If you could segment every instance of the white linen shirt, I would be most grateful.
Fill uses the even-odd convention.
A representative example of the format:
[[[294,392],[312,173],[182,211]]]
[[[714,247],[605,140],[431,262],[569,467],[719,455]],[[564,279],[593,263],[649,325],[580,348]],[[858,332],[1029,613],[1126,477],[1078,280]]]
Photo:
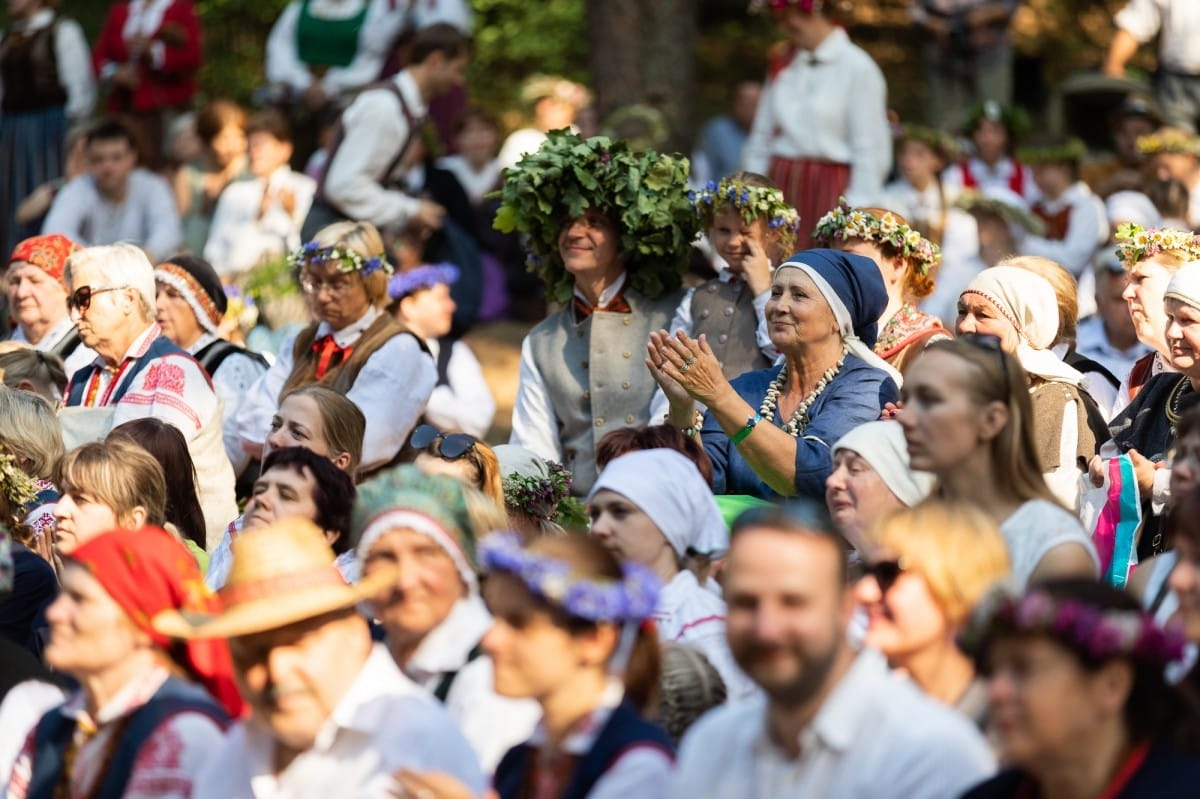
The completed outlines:
[[[770,738],[765,725],[766,700],[762,697],[716,709],[701,718],[686,736],[681,747],[674,789],[670,795],[675,799],[773,799],[777,797],[819,797],[823,799],[875,799],[879,797],[919,797],[923,799],[953,799],[995,771],[995,759],[980,731],[967,718],[921,693],[907,678],[890,673],[882,655],[868,648],[857,655],[853,665],[827,697],[810,725],[800,735],[800,756],[792,761]]]
[[[346,396],[358,406],[366,418],[366,430],[363,443],[362,468],[366,470],[386,463],[399,451],[426,405],[436,382],[436,371],[433,361],[422,349],[416,337],[402,333],[388,340],[366,361]],[[250,389],[237,416],[237,431],[243,445],[262,446],[269,431],[271,420],[278,408],[280,392],[293,368],[294,335],[284,341],[274,364]],[[382,312],[373,306],[356,322],[332,333],[335,341],[342,348],[354,344]],[[332,332],[328,323],[320,323],[316,339]]]
[[[1056,547],[1064,544],[1075,543],[1084,547],[1093,561],[1095,575],[1099,575],[1100,560],[1093,543],[1083,528],[1079,518],[1059,505],[1045,500],[1035,499],[1024,503],[1000,525],[1000,530],[1005,539],[1012,564],[1012,579],[1018,588],[1023,589],[1043,557]]]
[[[1102,318],[1096,314],[1081,321],[1078,326],[1076,340],[1076,351],[1081,355],[1096,361],[1106,368],[1119,380],[1127,379],[1136,361],[1151,351],[1147,345],[1138,340],[1130,349],[1122,350],[1114,346],[1108,339]]]
[[[1027,207],[1039,198],[1040,192],[1033,181],[1031,171],[1027,166],[1023,166],[1022,192],[1018,194],[1011,189],[1010,184],[1016,170],[1016,164],[1011,158],[1003,157],[993,166],[989,166],[975,156],[968,158],[966,163],[976,184],[974,190],[986,197],[1000,199],[1006,202],[1019,198],[1024,201]],[[946,202],[953,203],[965,190],[966,179],[962,164],[952,164],[942,173],[942,182]]]
[[[509,749],[529,739],[541,716],[540,707],[532,700],[511,699],[498,695],[494,690],[492,661],[485,653],[468,662],[470,654],[491,626],[492,620],[478,595],[465,597],[457,602],[447,617],[424,638],[402,670],[426,690],[434,692],[446,674],[457,672],[444,701],[445,708],[460,728],[476,753],[485,774],[491,774]]]
[[[376,644],[348,692],[343,696],[317,734],[314,745],[295,759],[277,776],[273,764],[276,742],[268,727],[253,716],[231,729],[221,747],[207,762],[195,781],[190,799],[291,799],[295,797],[394,797],[393,773],[403,768],[447,773],[465,784],[474,796],[481,794],[486,784],[471,749],[444,709],[398,669],[385,647]]]
[[[237,433],[236,418],[243,399],[251,387],[267,370],[259,361],[236,352],[226,356],[211,378],[213,389],[222,402],[222,442],[235,474],[240,474],[249,462],[249,457],[243,448]],[[215,336],[205,332],[192,346],[186,349],[189,355],[194,355],[216,340]]]
[[[685,569],[680,571],[663,588],[653,615],[660,640],[688,645],[702,653],[722,677],[731,701],[755,694],[756,686],[741,670],[733,659],[725,634],[726,606],[724,600],[710,589],[700,585],[693,573]]]
[[[453,341],[451,345],[451,353],[447,369],[447,384],[434,386],[425,409],[425,419],[444,432],[460,431],[482,439],[491,427],[496,408],[495,400],[486,381],[481,365],[468,345],[461,341]],[[441,343],[433,338],[425,342],[436,362]]]
[[[1102,200],[1083,182],[1079,181],[1072,185],[1056,200],[1041,199],[1042,206],[1052,214],[1070,207],[1067,231],[1063,240],[1056,240],[1035,236],[1027,236],[1020,241],[1018,250],[1021,255],[1040,256],[1055,261],[1067,269],[1078,279],[1090,265],[1091,259],[1097,249],[1103,245],[1109,236],[1109,224],[1106,209]]]
[[[267,260],[284,255],[300,247],[300,230],[311,207],[317,183],[309,176],[293,171],[285,164],[265,179],[253,178],[233,182],[222,191],[215,207],[209,236],[204,248],[204,255],[221,277],[249,270]],[[284,209],[281,198],[285,191],[294,197],[294,207],[290,214]],[[272,198],[262,214],[264,195]]]
[[[29,344],[38,352],[49,352],[76,328],[69,316],[65,316],[46,332],[36,344],[30,343],[24,332],[23,328],[19,326],[14,329],[10,337],[11,341]],[[69,356],[64,360],[64,371],[69,381],[74,372],[92,363],[96,359],[97,354],[80,342]]]
[[[378,78],[393,44],[405,22],[405,12],[392,0],[312,0],[308,11],[315,19],[338,21],[354,17],[367,5],[353,60],[344,67],[330,66],[318,80],[309,65],[301,61],[298,50],[297,31],[302,3],[293,1],[287,5],[272,27],[266,45],[265,71],[268,83],[285,84],[295,93],[300,94],[317,82],[326,95],[332,98],[364,88]]]
[[[54,199],[42,227],[42,234],[61,233],[84,247],[128,242],[142,248],[158,258],[164,258],[178,250],[182,243],[182,228],[170,187],[164,179],[146,169],[136,168],[129,174],[125,199],[119,204],[112,203],[101,195],[90,174],[81,175],[68,182]]]
[[[1161,65],[1170,71],[1187,74],[1200,74],[1200,52],[1195,45],[1200,39],[1200,8],[1194,0],[1131,0],[1114,18],[1116,26],[1131,34],[1142,45],[1159,33],[1159,60]]]
[[[380,88],[361,93],[342,115],[343,139],[327,168],[323,193],[329,203],[351,218],[371,222],[381,228],[401,227],[419,210],[420,200],[397,190],[387,189],[380,185],[380,178],[390,178],[382,174],[394,160],[408,139],[410,130],[399,100],[390,89]],[[428,109],[411,74],[406,69],[393,77],[415,121],[424,118]],[[402,175],[405,165],[400,163],[393,174],[397,177]]]
[[[811,54],[801,51],[777,74],[766,82],[742,157],[744,169],[767,175],[770,157],[823,160],[850,165],[850,181],[845,195],[851,205],[870,205],[882,201],[883,183],[892,165],[892,139],[887,117],[887,87],[882,71],[866,52],[851,42],[845,31],[837,27]]]
[[[58,18],[54,34],[54,52],[59,82],[66,94],[65,114],[72,120],[87,119],[96,103],[97,91],[91,60],[91,50],[81,26],[74,19]],[[24,26],[14,25],[8,33],[22,32],[26,36],[56,23],[56,14],[52,9],[44,8],[34,13]],[[3,88],[0,84],[0,97],[3,97]]]

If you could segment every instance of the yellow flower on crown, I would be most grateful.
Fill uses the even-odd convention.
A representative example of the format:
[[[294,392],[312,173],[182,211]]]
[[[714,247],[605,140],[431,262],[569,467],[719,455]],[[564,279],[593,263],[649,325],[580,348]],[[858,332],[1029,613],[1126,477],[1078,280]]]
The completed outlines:
[[[898,231],[899,227],[899,223],[892,213],[886,213],[880,218],[879,225],[879,230],[882,235],[886,237],[890,237]]]

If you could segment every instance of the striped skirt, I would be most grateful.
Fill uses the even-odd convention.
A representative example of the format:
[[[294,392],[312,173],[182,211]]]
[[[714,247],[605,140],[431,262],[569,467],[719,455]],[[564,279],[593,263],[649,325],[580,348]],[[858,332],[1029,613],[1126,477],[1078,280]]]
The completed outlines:
[[[0,188],[0,251],[6,261],[14,246],[25,238],[39,233],[40,220],[31,225],[17,226],[15,219],[16,207],[40,185],[62,177],[65,165],[64,142],[67,129],[67,120],[63,106],[34,111],[5,113],[0,116],[0,179],[4,183]]]
[[[796,245],[798,251],[814,246],[810,235],[820,217],[837,206],[839,199],[846,191],[850,178],[850,165],[812,159],[795,159],[773,156],[768,164],[768,175],[781,189],[786,200],[794,206],[800,215],[801,223]]]

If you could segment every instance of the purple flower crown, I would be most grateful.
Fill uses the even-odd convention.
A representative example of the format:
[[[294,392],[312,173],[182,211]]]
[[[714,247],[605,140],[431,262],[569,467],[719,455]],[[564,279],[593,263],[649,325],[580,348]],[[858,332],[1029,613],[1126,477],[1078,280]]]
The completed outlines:
[[[425,265],[409,270],[400,272],[391,277],[388,284],[388,295],[393,299],[399,299],[421,289],[426,289],[441,284],[454,284],[460,276],[460,271],[456,265],[447,262],[433,265]]]
[[[366,258],[354,249],[335,247],[322,247],[317,241],[309,241],[288,256],[288,265],[295,270],[311,263],[331,266],[340,273],[360,272],[364,277],[381,269],[390,275],[395,269],[383,256],[374,256]]]
[[[1139,610],[1104,610],[1079,600],[1059,599],[1035,588],[1018,597],[1009,587],[1001,587],[989,594],[976,610],[967,628],[960,637],[960,644],[967,653],[979,659],[997,634],[1011,633],[1045,635],[1098,662],[1119,658],[1164,665],[1182,658],[1186,641],[1180,630],[1175,627],[1161,628],[1151,615]]]
[[[635,562],[622,564],[623,580],[603,582],[574,576],[570,566],[562,561],[533,553],[523,549],[520,536],[514,533],[493,533],[480,542],[478,552],[480,568],[485,572],[506,572],[518,578],[537,596],[560,607],[572,616],[590,621],[618,623],[643,620],[655,612],[662,582],[652,570]]]

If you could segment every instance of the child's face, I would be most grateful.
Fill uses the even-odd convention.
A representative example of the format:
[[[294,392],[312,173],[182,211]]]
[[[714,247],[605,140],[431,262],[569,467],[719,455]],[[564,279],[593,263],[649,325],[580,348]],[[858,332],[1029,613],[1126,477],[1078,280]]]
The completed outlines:
[[[1007,131],[1001,122],[987,118],[980,120],[972,137],[978,157],[986,163],[993,164],[1005,156],[1008,143]]]
[[[1050,199],[1057,199],[1072,184],[1072,171],[1068,165],[1059,163],[1034,164],[1031,169],[1033,181],[1043,195]]]
[[[935,176],[941,168],[941,160],[930,146],[923,141],[909,140],[901,144],[898,160],[898,165],[901,173],[905,180],[917,187],[922,188]]]
[[[714,215],[713,223],[709,231],[709,238],[715,250],[727,263],[732,272],[740,274],[745,271],[744,259],[750,254],[749,243],[753,241],[766,250],[767,224],[762,220],[756,220],[752,223],[745,222],[736,210],[727,208]]]
[[[256,177],[265,179],[279,168],[287,164],[290,160],[293,148],[291,143],[278,139],[269,133],[263,132],[254,132],[249,135],[248,140],[249,165],[251,173]]]
[[[496,129],[485,120],[474,118],[465,123],[457,138],[458,149],[472,165],[483,165],[495,157],[497,151],[498,137]]]

